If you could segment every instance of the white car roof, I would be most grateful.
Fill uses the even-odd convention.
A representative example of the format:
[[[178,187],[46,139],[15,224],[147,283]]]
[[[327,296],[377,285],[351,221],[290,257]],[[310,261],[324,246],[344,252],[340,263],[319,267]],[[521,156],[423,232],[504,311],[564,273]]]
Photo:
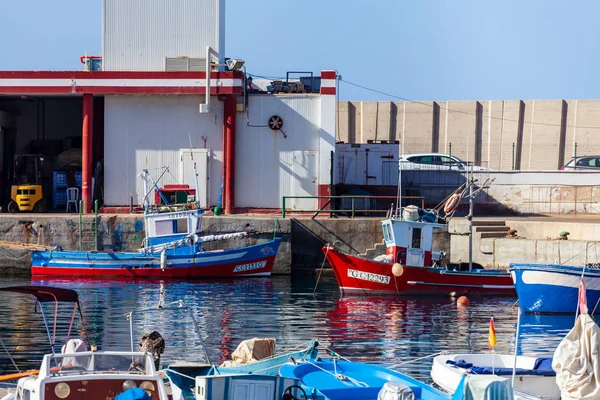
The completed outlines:
[[[445,153],[415,153],[413,154],[405,154],[400,156],[400,158],[405,158],[419,156],[443,156],[455,158],[459,158]]]

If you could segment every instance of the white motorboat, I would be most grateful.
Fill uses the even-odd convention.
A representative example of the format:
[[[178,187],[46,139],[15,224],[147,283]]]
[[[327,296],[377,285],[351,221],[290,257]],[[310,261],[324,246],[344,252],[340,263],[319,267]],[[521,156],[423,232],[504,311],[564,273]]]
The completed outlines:
[[[512,378],[515,356],[510,354],[480,353],[478,354],[457,354],[441,355],[434,358],[431,371],[431,376],[434,382],[447,392],[454,393],[464,375],[494,375]],[[552,358],[524,356],[517,356],[514,385],[515,399],[533,399],[556,400],[560,399],[560,390],[556,383],[555,373],[552,368]]]
[[[9,353],[8,355],[18,372],[0,376],[0,382],[8,382],[17,380],[16,386],[7,393],[1,400],[47,400],[80,398],[85,399],[137,399],[168,400],[167,391],[161,375],[157,372],[155,356],[147,352],[89,351],[85,341],[81,339],[69,339],[73,328],[76,315],[80,315],[84,332],[85,329],[77,292],[68,289],[45,286],[16,286],[0,288],[0,292],[20,293],[33,296],[38,302],[50,344],[51,352],[43,357],[40,369],[21,371]],[[57,315],[59,303],[74,303],[65,345],[59,354],[56,350]],[[41,303],[54,303],[54,323],[51,330]]]
[[[119,398],[119,394],[127,392],[128,399],[138,398],[143,399],[146,393],[152,400],[168,400],[168,395],[162,379],[155,369],[153,357],[149,353],[135,352],[86,351],[82,352],[61,354],[48,354],[44,356],[40,369],[18,380],[17,387],[9,392],[2,400],[21,400],[66,399],[76,397],[90,399],[107,399]]]

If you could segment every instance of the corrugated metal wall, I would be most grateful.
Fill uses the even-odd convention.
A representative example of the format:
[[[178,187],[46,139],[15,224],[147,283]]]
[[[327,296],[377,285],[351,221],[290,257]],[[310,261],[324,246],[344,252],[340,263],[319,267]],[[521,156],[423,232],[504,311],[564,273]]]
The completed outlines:
[[[205,58],[206,47],[210,46],[223,55],[225,51],[224,46],[224,0],[103,0],[103,69],[114,71],[165,71],[165,57],[184,57]]]
[[[189,148],[189,134],[191,134],[193,147],[204,147],[202,136],[206,136],[206,146],[212,151],[209,160],[209,204],[217,204],[221,184],[223,103],[215,100],[211,105],[212,113],[200,115],[198,106],[203,100],[202,96],[105,96],[105,203],[112,206],[129,204],[129,195],[133,194],[135,204],[141,204],[143,196],[143,180],[136,175],[147,167],[155,180],[160,175],[164,166],[168,166],[170,172],[166,173],[158,186],[171,183],[187,183],[193,188],[195,182],[177,182],[181,163],[180,150]]]
[[[294,171],[294,153],[305,151],[319,151],[321,97],[317,96],[267,95],[249,96],[248,119],[238,113],[237,122],[235,199],[236,207],[251,207],[280,208],[282,196],[303,193],[314,188],[310,178],[303,182]],[[279,115],[284,121],[283,130],[288,137],[286,139],[281,132],[271,130],[265,126],[272,115]],[[318,167],[318,159],[305,157],[306,162],[316,162]],[[295,189],[296,185],[301,185],[303,190]]]

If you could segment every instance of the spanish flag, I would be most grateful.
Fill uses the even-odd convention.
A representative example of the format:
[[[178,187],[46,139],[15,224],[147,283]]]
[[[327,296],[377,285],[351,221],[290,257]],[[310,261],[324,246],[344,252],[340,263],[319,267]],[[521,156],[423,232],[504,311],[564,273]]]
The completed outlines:
[[[494,322],[493,318],[490,318],[489,332],[488,343],[489,348],[492,350],[496,343],[496,336],[495,331]]]

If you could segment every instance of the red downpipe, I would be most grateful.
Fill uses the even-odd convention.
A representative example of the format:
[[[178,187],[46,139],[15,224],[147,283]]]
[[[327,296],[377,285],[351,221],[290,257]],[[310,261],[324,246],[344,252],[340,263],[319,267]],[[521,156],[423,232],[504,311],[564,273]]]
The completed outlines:
[[[236,97],[231,95],[226,96],[224,108],[225,144],[224,142],[225,150],[225,214],[232,214],[234,210],[234,194],[235,172],[235,142],[236,120]]]
[[[84,203],[83,213],[91,213],[92,207],[92,147],[93,131],[92,127],[93,109],[93,94],[83,94],[83,115],[82,138],[82,199]]]
[[[218,205],[222,208],[222,212],[224,212],[226,201],[227,192],[226,188],[227,176],[226,153],[227,149],[227,137],[226,122],[225,111],[224,114],[224,118],[222,130],[222,145],[223,153],[222,174],[221,197],[221,204]]]

